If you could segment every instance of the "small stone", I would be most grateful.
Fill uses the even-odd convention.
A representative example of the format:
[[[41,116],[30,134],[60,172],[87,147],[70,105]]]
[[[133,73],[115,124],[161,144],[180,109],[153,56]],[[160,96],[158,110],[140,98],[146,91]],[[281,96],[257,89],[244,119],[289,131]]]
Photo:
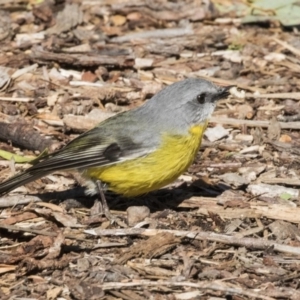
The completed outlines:
[[[252,195],[257,196],[263,195],[266,197],[274,198],[275,197],[279,197],[282,199],[286,198],[293,199],[297,199],[299,196],[299,190],[297,189],[284,187],[284,186],[265,184],[261,183],[259,184],[253,184],[248,186],[247,188],[247,192],[251,193]]]
[[[264,56],[264,59],[267,61],[275,62],[279,62],[282,61],[286,59],[286,55],[285,55],[281,53],[272,52]]]
[[[212,128],[208,128],[205,132],[204,134],[210,142],[214,142],[229,135],[229,130],[225,129],[222,125],[219,124]]]
[[[83,272],[88,270],[90,268],[90,264],[87,258],[81,258],[77,260],[77,268],[79,272]]]
[[[239,187],[243,185],[249,184],[250,180],[250,179],[244,177],[239,175],[240,174],[234,173],[226,173],[219,176],[219,178],[223,180],[226,183],[235,187]]]
[[[135,68],[138,68],[136,69],[151,67],[153,64],[154,60],[150,58],[136,58],[135,61]]]
[[[132,206],[127,209],[127,221],[129,226],[133,226],[142,221],[146,218],[150,216],[150,210],[148,207],[144,206]]]
[[[111,19],[112,23],[116,26],[121,26],[125,24],[127,20],[125,19],[127,18],[121,15],[115,15],[111,17]]]
[[[96,75],[93,73],[89,71],[85,72],[84,72],[81,77],[82,82],[83,81],[90,82],[96,82],[98,79],[97,75]]]
[[[253,140],[253,136],[251,135],[242,134],[238,134],[235,136],[235,140],[247,142],[252,142]]]
[[[288,135],[284,134],[280,136],[279,141],[285,143],[291,143],[292,142],[292,138]]]
[[[257,162],[257,164],[250,166],[244,166],[239,168],[238,170],[239,174],[244,175],[245,175],[255,172],[253,173],[257,176],[256,177],[260,174],[266,169],[266,165],[264,164],[258,164]]]

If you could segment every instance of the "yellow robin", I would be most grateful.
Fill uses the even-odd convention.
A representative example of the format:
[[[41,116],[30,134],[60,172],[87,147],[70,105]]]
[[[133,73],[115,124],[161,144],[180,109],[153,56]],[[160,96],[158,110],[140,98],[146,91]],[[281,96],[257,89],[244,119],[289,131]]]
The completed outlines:
[[[6,193],[22,185],[37,179],[55,171],[69,169],[77,169],[85,177],[98,185],[98,192],[103,196],[102,186],[116,193],[129,197],[140,195],[160,188],[172,182],[190,166],[198,152],[205,129],[218,100],[228,96],[230,87],[220,87],[206,80],[191,78],[173,84],[162,90],[140,107],[118,114],[102,122],[97,126],[74,139],[63,148],[38,160],[35,164],[22,173],[18,174],[4,182],[0,184],[0,194]],[[93,188],[89,193],[97,193],[97,188]]]

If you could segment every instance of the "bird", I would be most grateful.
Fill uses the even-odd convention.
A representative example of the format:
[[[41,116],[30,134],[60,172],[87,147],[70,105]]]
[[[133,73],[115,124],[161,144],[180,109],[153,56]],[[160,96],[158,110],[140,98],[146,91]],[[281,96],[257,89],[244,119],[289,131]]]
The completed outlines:
[[[179,177],[193,163],[201,144],[202,138],[210,117],[214,110],[218,100],[227,97],[232,86],[222,87],[207,80],[196,78],[189,78],[174,83],[164,88],[141,106],[115,115],[105,120],[86,132],[77,137],[61,149],[37,159],[31,167],[0,184],[0,195],[7,193],[20,186],[40,178],[53,172],[61,170],[75,169],[80,172],[88,187],[87,194],[99,194],[107,213],[107,204],[105,199],[104,192],[109,190],[126,197],[133,197],[149,193],[169,184]]]

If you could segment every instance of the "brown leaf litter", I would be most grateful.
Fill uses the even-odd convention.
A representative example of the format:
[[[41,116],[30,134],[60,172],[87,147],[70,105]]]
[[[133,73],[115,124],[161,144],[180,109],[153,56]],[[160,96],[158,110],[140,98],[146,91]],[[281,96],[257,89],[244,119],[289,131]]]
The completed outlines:
[[[232,299],[300,299],[299,197],[300,175],[299,166],[300,124],[299,120],[300,80],[300,49],[298,32],[280,26],[275,21],[264,24],[242,25],[243,15],[249,13],[238,9],[246,1],[168,1],[162,0],[133,2],[120,0],[108,1],[43,1],[38,3],[17,1],[0,2],[0,149],[20,155],[37,156],[46,148],[51,152],[108,117],[141,105],[165,86],[187,77],[205,78],[217,84],[238,86],[230,98],[220,101],[211,119],[197,160],[177,181],[162,190],[132,200],[106,193],[115,222],[111,223],[101,216],[94,214],[93,201],[74,185],[83,179],[71,172],[56,172],[0,198],[0,298],[61,299]],[[12,160],[0,159],[1,181],[27,167]],[[229,8],[227,12],[222,9],[222,4]]]

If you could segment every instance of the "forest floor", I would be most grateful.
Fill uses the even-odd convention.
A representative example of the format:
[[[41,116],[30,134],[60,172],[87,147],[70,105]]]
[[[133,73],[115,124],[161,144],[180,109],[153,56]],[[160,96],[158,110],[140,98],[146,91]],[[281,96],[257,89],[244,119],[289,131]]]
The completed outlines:
[[[207,79],[221,86],[233,85],[237,87],[229,98],[220,101],[211,119],[196,160],[186,173],[168,187],[130,200],[111,193],[106,194],[114,223],[97,213],[93,197],[85,196],[78,172],[56,172],[0,197],[0,299],[123,299],[132,300],[155,299],[185,300],[190,299],[300,299],[300,170],[300,104],[300,35],[297,29],[283,27],[278,20],[248,24],[233,10],[226,14],[217,10],[218,1],[126,1],[122,0],[44,1],[34,5],[35,1],[1,1],[0,5],[0,156],[0,182],[31,165],[26,158],[37,156],[47,148],[49,152],[54,151],[106,118],[141,105],[164,87],[177,81],[191,77]]]

